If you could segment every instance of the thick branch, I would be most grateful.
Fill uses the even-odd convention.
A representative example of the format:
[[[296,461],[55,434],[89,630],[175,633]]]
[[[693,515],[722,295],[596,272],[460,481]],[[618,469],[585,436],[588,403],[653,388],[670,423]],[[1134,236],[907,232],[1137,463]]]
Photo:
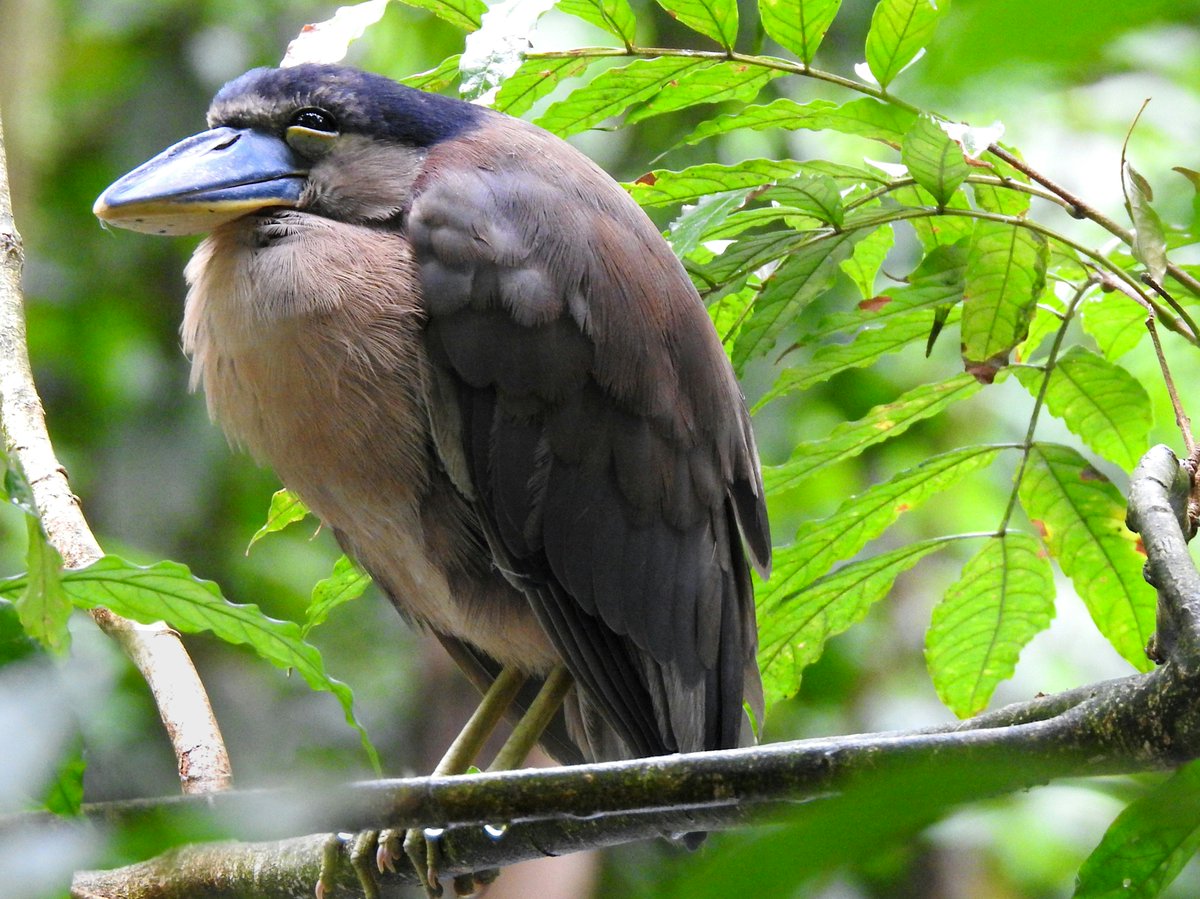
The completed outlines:
[[[1195,655],[1200,580],[1188,556],[1178,517],[1190,486],[1169,449],[1157,447],[1145,456],[1132,479],[1130,521],[1142,532],[1164,615],[1176,622],[1180,636],[1158,670],[1036,699],[953,725],[916,732],[826,738],[745,749],[567,768],[363,783],[323,791],[274,791],[101,804],[85,808],[85,819],[110,825],[143,820],[150,813],[170,819],[201,813],[226,831],[250,840],[308,831],[348,831],[382,827],[465,827],[446,833],[446,874],[653,836],[664,831],[714,829],[742,824],[764,812],[799,803],[799,814],[813,815],[835,803],[855,803],[885,784],[928,793],[933,782],[941,806],[984,798],[1064,777],[1138,772],[1168,767],[1200,756],[1200,694]],[[260,846],[224,846],[231,876],[247,869],[246,857],[276,852],[294,860],[298,880],[309,884],[319,864],[318,836]],[[99,888],[125,875],[178,885],[162,857],[129,870],[81,873],[76,883],[79,896],[134,895],[147,899],[187,894],[183,892],[112,893]],[[48,824],[46,817],[18,816],[0,822],[0,839],[6,828]],[[252,889],[244,880],[210,888],[209,895],[232,895]],[[512,822],[497,840],[478,825]],[[177,851],[166,858],[178,866],[185,856]],[[357,895],[355,885],[346,881],[347,895]],[[266,896],[299,895],[267,891]]]
[[[5,432],[8,452],[17,461],[29,482],[44,531],[69,568],[85,567],[103,555],[81,512],[79,500],[72,494],[65,471],[56,459],[46,428],[43,410],[34,385],[27,351],[21,287],[23,249],[13,216],[4,149],[3,129],[0,123],[0,422]],[[183,792],[187,794],[227,789],[231,782],[230,762],[205,690],[177,634],[164,624],[140,625],[100,608],[91,613],[100,627],[120,644],[149,685],[178,762]]]

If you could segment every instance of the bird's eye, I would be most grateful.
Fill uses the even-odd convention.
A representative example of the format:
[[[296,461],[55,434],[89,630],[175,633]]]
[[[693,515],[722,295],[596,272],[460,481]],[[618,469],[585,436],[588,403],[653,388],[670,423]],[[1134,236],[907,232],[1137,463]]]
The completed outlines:
[[[316,108],[307,108],[300,110],[294,114],[288,127],[299,127],[314,131],[325,133],[335,133],[339,130],[333,115],[322,109]]]

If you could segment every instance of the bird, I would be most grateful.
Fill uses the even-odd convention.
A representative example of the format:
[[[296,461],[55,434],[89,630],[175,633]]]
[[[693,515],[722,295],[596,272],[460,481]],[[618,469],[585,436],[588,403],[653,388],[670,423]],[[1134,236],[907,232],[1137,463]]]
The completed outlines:
[[[208,129],[181,141],[116,181],[97,200],[93,211],[104,223],[155,235],[206,234],[187,266],[182,332],[194,389],[202,387],[210,414],[235,444],[270,466],[382,588],[405,619],[434,634],[481,690],[510,670],[528,679],[516,701],[524,709],[555,670],[566,669],[566,696],[541,739],[549,753],[565,764],[730,748],[750,744],[763,709],[751,569],[769,576],[771,542],[759,460],[745,399],[701,298],[663,236],[622,186],[570,144],[521,119],[347,66],[306,64],[250,70],[218,90],[207,113]]]

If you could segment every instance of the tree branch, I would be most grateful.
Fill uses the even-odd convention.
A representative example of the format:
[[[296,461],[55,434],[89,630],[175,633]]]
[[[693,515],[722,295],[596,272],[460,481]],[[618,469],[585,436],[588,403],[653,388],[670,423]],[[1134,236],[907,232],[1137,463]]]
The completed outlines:
[[[104,554],[82,514],[78,498],[72,494],[65,471],[56,458],[46,428],[43,409],[33,381],[26,342],[21,283],[24,256],[13,213],[4,149],[3,127],[0,122],[0,421],[5,433],[7,450],[25,473],[44,532],[69,568],[86,567]],[[231,783],[230,762],[205,690],[177,634],[164,624],[140,625],[100,608],[90,614],[103,631],[117,641],[141,673],[151,691],[177,759],[182,788],[186,794],[227,789]]]
[[[1200,577],[1190,559],[1182,527],[1191,480],[1167,447],[1155,447],[1145,456],[1132,477],[1129,522],[1142,534],[1148,556],[1148,577],[1160,590],[1159,668],[1150,673],[1100,683],[1014,705],[966,721],[919,731],[823,738],[742,749],[563,768],[370,782],[319,790],[261,791],[96,804],[84,807],[83,821],[110,827],[158,816],[166,825],[214,827],[248,840],[265,840],[307,831],[336,832],[377,828],[450,827],[443,837],[444,873],[451,875],[522,860],[652,837],[667,832],[740,826],[787,807],[812,816],[834,804],[858,802],[882,783],[908,785],[915,799],[938,784],[937,808],[1043,784],[1057,778],[1140,772],[1170,767],[1200,755]],[[110,872],[83,872],[76,876],[76,896],[130,896],[153,899],[195,894],[293,896],[289,884],[313,884],[327,838],[317,835],[261,844],[221,844],[175,850],[143,864]],[[20,815],[0,820],[0,839],[10,829],[51,824],[50,815]],[[275,888],[251,879],[264,856],[281,866]],[[338,895],[361,895],[352,875],[343,873]],[[384,894],[410,876],[404,871],[383,879]],[[153,885],[140,892],[127,892],[130,883]],[[482,825],[516,822],[488,832]]]

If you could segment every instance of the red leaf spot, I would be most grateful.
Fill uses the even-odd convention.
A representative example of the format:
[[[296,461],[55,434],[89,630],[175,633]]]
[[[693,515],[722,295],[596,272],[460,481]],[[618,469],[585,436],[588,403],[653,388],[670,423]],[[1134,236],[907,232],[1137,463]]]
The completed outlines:
[[[893,299],[887,295],[877,295],[868,299],[865,299],[858,304],[857,308],[863,311],[870,312],[875,312],[887,306]]]
[[[1136,540],[1135,547],[1135,551],[1140,554],[1144,556],[1148,556],[1143,542],[1140,537]]]
[[[301,33],[309,33],[317,30],[316,24],[304,24],[301,29]]]
[[[669,86],[676,87],[678,87],[679,83],[677,80],[673,79],[672,80],[668,82]]]
[[[1031,523],[1037,531],[1039,535],[1043,540],[1049,538],[1049,530],[1043,521],[1038,519],[1031,519]]]
[[[911,508],[910,504],[903,503],[896,505],[896,513],[903,513],[909,510]]]
[[[657,177],[653,172],[649,172],[638,178],[634,183],[649,186],[653,186],[657,181]]]
[[[1080,480],[1086,482],[1106,482],[1109,480],[1104,474],[1089,466],[1081,470],[1079,476]]]

